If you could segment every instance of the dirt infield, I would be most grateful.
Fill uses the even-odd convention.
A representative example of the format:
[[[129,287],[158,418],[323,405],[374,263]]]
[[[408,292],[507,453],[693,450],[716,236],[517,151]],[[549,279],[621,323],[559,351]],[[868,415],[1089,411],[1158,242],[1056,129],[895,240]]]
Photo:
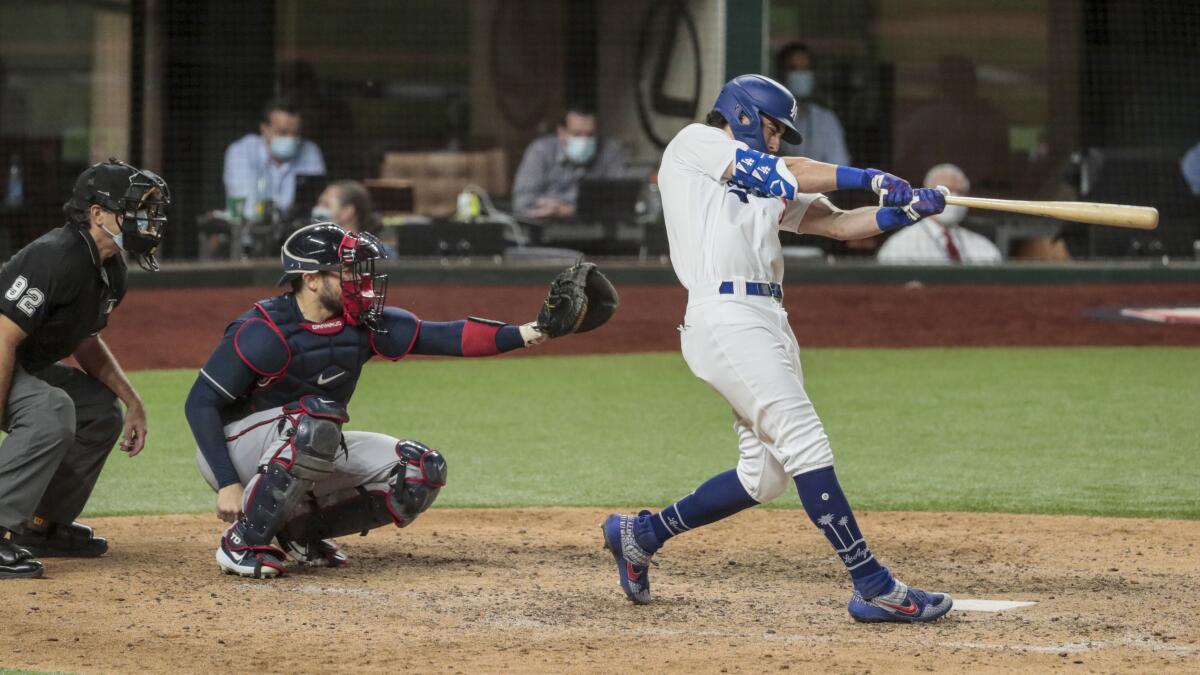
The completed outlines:
[[[794,329],[802,346],[879,347],[975,346],[1182,345],[1200,346],[1200,326],[1174,326],[1091,319],[1083,314],[1088,309],[1128,305],[1169,304],[1200,304],[1200,287],[1184,284],[1078,285],[953,285],[916,288],[879,285],[814,285],[786,287],[786,302]],[[235,288],[231,289],[139,290],[131,292],[103,335],[127,368],[198,367],[212,348],[228,322],[260,299],[279,292],[270,288]],[[687,294],[678,286],[621,286],[622,306],[611,323],[601,330],[540,346],[537,354],[564,354],[678,350],[677,327],[682,318]],[[532,321],[544,295],[542,287],[504,286],[403,285],[390,290],[390,303],[411,309],[425,319],[446,320],[478,315],[514,322]]]
[[[837,559],[801,510],[754,510],[671,541],[654,569],[656,604],[637,608],[624,599],[596,527],[607,512],[596,509],[457,510],[436,508],[411,527],[344,539],[354,564],[341,570],[298,569],[286,578],[260,583],[218,574],[212,553],[223,525],[212,516],[110,518],[90,520],[114,545],[100,560],[47,560],[47,579],[0,584],[8,612],[0,666],[75,672],[617,672],[985,672],[990,671],[1193,672],[1200,658],[1200,522],[988,514],[859,513],[860,520],[880,557],[908,582],[966,599],[1034,600],[1036,605],[999,613],[956,611],[934,626],[857,625],[845,613],[849,586]],[[924,287],[816,285],[788,287],[787,302],[799,340],[804,346],[887,347],[994,345],[1200,345],[1200,328],[1092,320],[1083,315],[1087,309],[1125,305],[1200,303],[1200,289],[1186,285],[964,286]],[[197,367],[229,320],[274,288],[132,292],[104,335],[127,368]],[[553,342],[535,354],[675,350],[685,294],[673,286],[621,287],[623,306],[611,325],[600,331]],[[544,291],[535,287],[400,286],[392,301],[432,320],[476,314],[513,321],[531,320]]]
[[[331,671],[478,672],[946,672],[1078,670],[1082,672],[1192,672],[1200,657],[1200,522],[970,514],[864,513],[860,517],[877,553],[908,581],[966,598],[1033,600],[1039,604],[1002,613],[954,612],[936,625],[855,625],[845,612],[849,584],[826,543],[800,510],[754,510],[670,542],[653,573],[656,604],[637,608],[624,599],[596,527],[606,512],[593,509],[536,510],[433,510],[408,529],[345,539],[353,564],[341,570],[302,569],[285,578],[262,583],[219,574],[212,556],[221,524],[212,516],[96,519],[95,524],[114,542],[110,555],[98,560],[48,561],[48,579],[3,584],[9,642],[0,659],[8,666],[74,672],[327,672]]]

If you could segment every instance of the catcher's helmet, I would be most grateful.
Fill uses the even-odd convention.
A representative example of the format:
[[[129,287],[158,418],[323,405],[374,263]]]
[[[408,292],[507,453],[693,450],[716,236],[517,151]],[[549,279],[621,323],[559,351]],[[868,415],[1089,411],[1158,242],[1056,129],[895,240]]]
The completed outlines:
[[[120,216],[120,244],[123,249],[136,256],[141,267],[150,271],[157,271],[159,267],[155,254],[167,223],[166,208],[170,203],[169,189],[164,179],[149,170],[139,169],[125,162],[111,158],[105,162],[96,164],[83,171],[75,183],[71,197],[64,205],[64,212],[73,223],[85,222],[87,210],[94,204]]]
[[[302,227],[290,235],[282,246],[281,256],[284,272],[278,283],[285,284],[298,275],[319,272],[339,272],[341,281],[343,312],[346,322],[352,325],[364,324],[374,330],[382,332],[380,321],[386,298],[387,274],[375,274],[375,261],[384,257],[381,241],[369,233],[351,233],[331,222],[323,222]]]
[[[794,144],[801,143],[802,137],[794,124],[797,107],[795,97],[782,85],[772,79],[759,75],[743,75],[730,80],[723,88],[712,109],[721,114],[730,126],[736,139],[746,143],[751,149],[763,152],[767,151],[760,118],[760,114],[766,115],[784,126],[783,141]],[[747,121],[742,123],[743,114]]]

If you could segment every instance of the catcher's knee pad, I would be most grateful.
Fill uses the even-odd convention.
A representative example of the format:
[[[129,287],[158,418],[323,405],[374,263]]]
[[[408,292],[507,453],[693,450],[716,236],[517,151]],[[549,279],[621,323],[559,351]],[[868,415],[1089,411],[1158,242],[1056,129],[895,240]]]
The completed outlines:
[[[309,395],[285,406],[284,411],[293,425],[293,435],[290,439],[295,454],[290,473],[303,480],[314,482],[326,477],[333,472],[335,455],[342,444],[341,426],[349,420],[344,405],[332,400]]]
[[[288,521],[285,535],[300,541],[332,538],[356,533],[365,535],[369,530],[391,523],[404,528],[433,503],[447,476],[447,465],[441,454],[416,441],[400,441],[395,448],[400,460],[392,469],[387,479],[387,490],[369,490],[363,487],[358,488],[358,496],[322,509],[317,509]]]
[[[441,454],[419,442],[410,440],[400,440],[396,446],[396,452],[401,461],[393,468],[389,483],[389,505],[397,525],[402,528],[431,506],[447,479],[447,464]]]

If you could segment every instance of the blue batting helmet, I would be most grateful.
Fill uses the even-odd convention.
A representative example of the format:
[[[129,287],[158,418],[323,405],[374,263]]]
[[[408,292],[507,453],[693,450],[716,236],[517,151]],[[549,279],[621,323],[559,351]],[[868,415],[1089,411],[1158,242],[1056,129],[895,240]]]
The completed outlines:
[[[743,75],[730,80],[723,88],[712,109],[721,114],[730,126],[736,139],[745,143],[752,149],[762,152],[767,151],[759,114],[767,115],[784,126],[783,140],[796,145],[801,142],[802,136],[795,127],[796,101],[792,94],[778,82],[761,75]],[[741,122],[743,116],[747,119],[746,123]]]

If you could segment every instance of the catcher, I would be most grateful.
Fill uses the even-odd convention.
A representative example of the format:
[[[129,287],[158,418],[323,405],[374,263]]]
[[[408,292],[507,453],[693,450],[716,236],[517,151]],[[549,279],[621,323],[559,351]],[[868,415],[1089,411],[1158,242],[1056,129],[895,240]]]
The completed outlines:
[[[203,477],[217,493],[216,515],[230,523],[216,550],[216,561],[225,572],[258,579],[282,575],[286,558],[317,566],[341,566],[348,559],[332,538],[391,524],[406,527],[432,504],[447,479],[447,464],[441,453],[419,442],[366,431],[341,431],[364,363],[375,357],[396,361],[411,353],[466,357],[494,355],[602,325],[616,309],[617,293],[594,265],[581,263],[559,274],[536,321],[517,326],[476,318],[447,322],[422,321],[406,310],[385,306],[387,278],[373,267],[382,256],[379,241],[367,233],[352,234],[329,222],[299,228],[283,245],[281,256],[289,292],[261,301],[232,322],[197,377],[184,408],[198,447],[198,464]]]

